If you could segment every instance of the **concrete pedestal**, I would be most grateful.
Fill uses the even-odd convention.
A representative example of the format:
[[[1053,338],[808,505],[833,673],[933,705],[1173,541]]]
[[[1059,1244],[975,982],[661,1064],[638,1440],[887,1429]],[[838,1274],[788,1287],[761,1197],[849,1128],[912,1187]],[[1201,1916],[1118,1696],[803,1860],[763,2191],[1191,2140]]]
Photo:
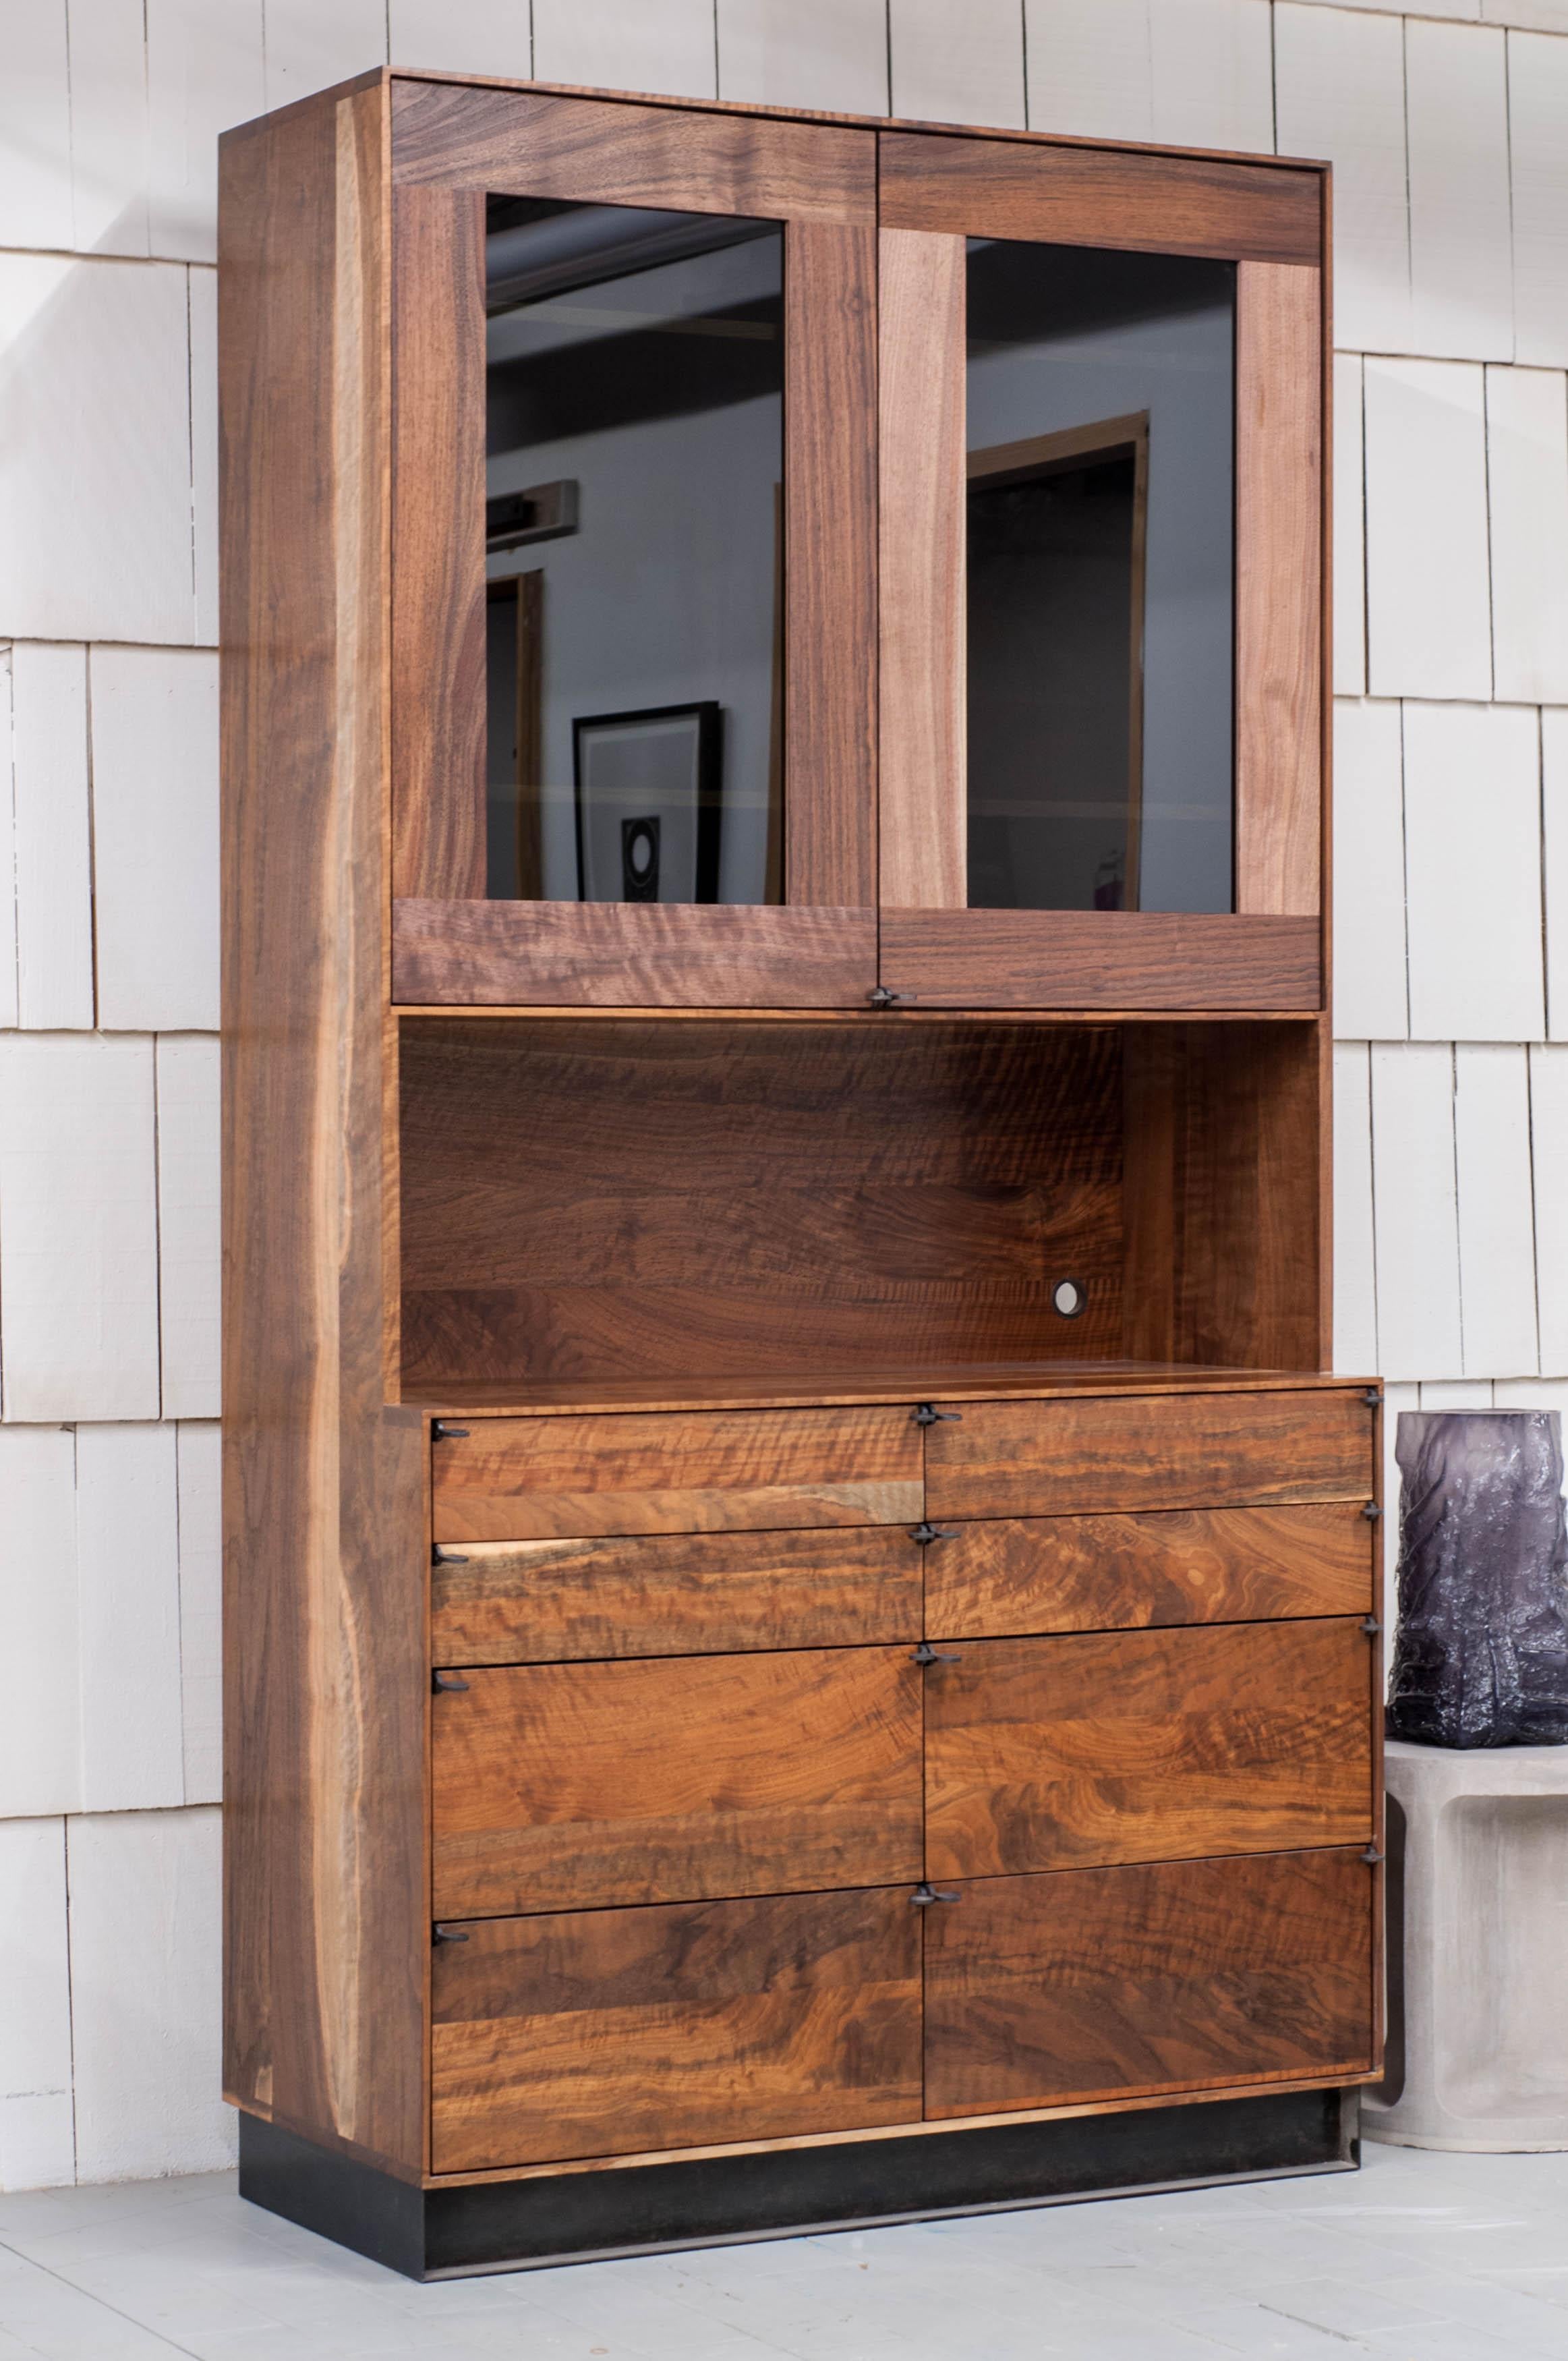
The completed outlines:
[[[1385,2083],[1365,2095],[1361,2129],[1366,2137],[1437,2149],[1509,2151],[1568,2148],[1568,1747],[1527,1747],[1464,1752],[1390,1741],[1386,1752],[1388,1800],[1388,2066]]]

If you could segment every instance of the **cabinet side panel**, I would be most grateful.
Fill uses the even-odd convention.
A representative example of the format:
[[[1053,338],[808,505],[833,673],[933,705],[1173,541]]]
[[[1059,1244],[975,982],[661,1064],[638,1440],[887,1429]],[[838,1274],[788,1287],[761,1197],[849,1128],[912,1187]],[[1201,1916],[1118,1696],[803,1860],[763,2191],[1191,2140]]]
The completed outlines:
[[[424,1725],[422,1422],[411,1413],[384,1412],[381,1355],[386,515],[383,236],[384,92],[378,84],[344,101],[326,98],[225,141],[220,256],[223,605],[225,1810],[225,2088],[241,2105],[414,2175],[422,2168],[426,1917],[422,1830]]]

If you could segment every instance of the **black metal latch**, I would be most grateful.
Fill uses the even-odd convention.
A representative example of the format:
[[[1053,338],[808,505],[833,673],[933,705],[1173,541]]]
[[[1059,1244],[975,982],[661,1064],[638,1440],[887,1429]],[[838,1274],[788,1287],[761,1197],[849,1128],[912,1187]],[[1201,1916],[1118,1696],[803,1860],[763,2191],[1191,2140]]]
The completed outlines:
[[[438,1544],[433,1546],[432,1558],[433,1565],[438,1567],[445,1565],[462,1565],[470,1563],[468,1557]]]
[[[1369,1614],[1363,1620],[1360,1627],[1363,1632],[1370,1638],[1377,1635],[1382,1631],[1382,1625],[1377,1618]]]
[[[897,991],[880,983],[867,994],[870,1005],[879,1009],[913,1002],[917,998],[915,994]]]
[[[938,1542],[959,1537],[956,1530],[940,1528],[925,1521],[911,1529],[910,1537],[918,1546],[925,1547]]]
[[[930,1402],[922,1402],[912,1412],[913,1422],[922,1427],[927,1427],[938,1422],[961,1422],[961,1413],[939,1411]]]
[[[939,1653],[934,1649],[928,1642],[923,1640],[911,1654],[910,1661],[917,1665],[927,1666],[937,1664],[957,1664],[961,1660],[958,1654]]]
[[[452,1693],[468,1693],[470,1685],[455,1673],[438,1670],[433,1674],[433,1690],[434,1694]]]
[[[922,1881],[909,1896],[912,1906],[924,1908],[936,1904],[955,1903],[959,1897],[956,1892],[936,1890],[927,1882]]]
[[[1377,1502],[1370,1500],[1364,1505],[1361,1514],[1369,1521],[1376,1521],[1382,1517],[1383,1511],[1381,1507]]]
[[[468,1439],[470,1431],[447,1421],[437,1419],[433,1422],[432,1434],[433,1440]]]
[[[1361,1860],[1369,1866],[1380,1864],[1385,1859],[1385,1855],[1373,1845],[1369,1845],[1360,1855]]]
[[[1383,1399],[1381,1391],[1376,1387],[1365,1389],[1363,1399],[1367,1407],[1376,1409],[1381,1406]]]
[[[433,1927],[433,1942],[436,1944],[466,1942],[471,1938],[467,1931],[456,1927],[437,1922]]]

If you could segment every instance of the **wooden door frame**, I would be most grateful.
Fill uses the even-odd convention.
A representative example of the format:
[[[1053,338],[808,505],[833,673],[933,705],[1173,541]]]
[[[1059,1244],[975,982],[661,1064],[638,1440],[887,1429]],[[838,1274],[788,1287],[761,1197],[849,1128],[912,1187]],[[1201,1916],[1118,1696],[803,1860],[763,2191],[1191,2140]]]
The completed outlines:
[[[394,78],[391,84],[393,480],[391,584],[392,681],[393,1000],[402,1005],[828,1007],[862,1005],[875,981],[875,156],[873,133],[609,99]],[[785,815],[782,906],[666,906],[490,901],[484,896],[484,197],[490,192],[778,219],[784,231]]]
[[[1326,168],[1267,164],[889,131],[880,140],[880,426],[884,497],[880,573],[885,726],[882,773],[881,975],[888,987],[927,1005],[1314,1013],[1325,1005],[1327,522],[1323,431],[1327,357]],[[1235,899],[1232,914],[978,911],[965,906],[962,496],[966,475],[962,327],[966,237],[973,235],[1232,259],[1237,266],[1235,376]],[[909,683],[938,683],[917,711]],[[930,340],[943,337],[947,366],[930,366]]]

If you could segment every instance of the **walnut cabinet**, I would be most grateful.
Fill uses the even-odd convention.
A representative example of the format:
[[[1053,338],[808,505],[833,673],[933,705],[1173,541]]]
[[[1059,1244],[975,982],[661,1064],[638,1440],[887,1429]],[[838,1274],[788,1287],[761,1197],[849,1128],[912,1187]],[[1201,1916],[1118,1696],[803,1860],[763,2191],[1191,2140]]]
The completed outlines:
[[[225,2063],[247,2195],[417,2276],[1351,2160],[1355,2089],[1380,2070],[1378,1387],[1330,1372],[1323,705],[1327,173],[1320,166],[376,72],[225,136],[220,234],[225,778]]]

